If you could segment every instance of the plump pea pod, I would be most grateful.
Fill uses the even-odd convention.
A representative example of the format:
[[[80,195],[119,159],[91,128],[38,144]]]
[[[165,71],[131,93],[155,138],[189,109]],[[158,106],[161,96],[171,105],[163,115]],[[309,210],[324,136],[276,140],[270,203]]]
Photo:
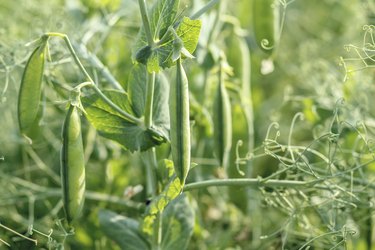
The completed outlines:
[[[227,169],[228,160],[230,156],[230,152],[232,144],[232,121],[231,108],[229,96],[225,87],[223,73],[222,68],[220,65],[219,75],[219,79],[218,86],[216,90],[214,102],[214,111],[213,115],[214,125],[214,132],[215,146],[216,154],[219,160],[220,165]]]
[[[18,101],[18,115],[19,125],[21,133],[29,137],[32,137],[35,126],[38,124],[40,117],[40,104],[42,89],[42,81],[45,59],[45,49],[47,42],[47,38],[42,39],[41,45],[36,48],[31,55],[27,63],[23,73],[19,94]]]
[[[256,41],[259,47],[265,52],[271,55],[277,43],[279,28],[279,0],[253,0],[253,24]]]
[[[176,174],[183,185],[186,179],[190,166],[190,134],[189,111],[189,100],[188,81],[180,59],[177,59],[177,70],[176,81],[171,83],[170,92],[170,125],[172,157]]]
[[[80,214],[82,210],[84,202],[85,182],[85,177],[84,152],[81,131],[81,121],[76,107],[72,105],[70,106],[65,119],[62,131],[63,143],[61,154],[61,177],[62,183],[63,201],[66,217],[69,223],[75,220]]]

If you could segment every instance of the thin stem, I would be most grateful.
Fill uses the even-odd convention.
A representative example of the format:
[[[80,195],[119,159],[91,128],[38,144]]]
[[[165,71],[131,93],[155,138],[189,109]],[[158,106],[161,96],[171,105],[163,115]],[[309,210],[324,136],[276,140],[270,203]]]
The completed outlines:
[[[150,128],[152,126],[153,120],[153,99],[154,95],[155,77],[155,72],[151,72],[153,73],[148,73],[147,78],[146,102],[145,105],[145,124],[146,128]]]
[[[212,8],[219,2],[221,1],[219,0],[212,0],[209,2],[195,13],[189,17],[191,18],[189,19],[198,19],[201,15],[205,13]]]
[[[247,44],[245,39],[241,37],[238,37],[239,44],[239,48],[242,54],[242,70],[241,74],[242,74],[241,78],[242,82],[242,93],[241,100],[244,111],[245,117],[247,122],[248,136],[248,152],[252,152],[254,148],[254,124],[253,105],[252,100],[251,77],[251,64],[250,51]],[[251,160],[249,160],[247,166],[247,177],[251,177],[253,168],[252,165],[253,164]]]
[[[11,247],[11,245],[5,241],[0,238],[0,242],[4,244],[9,247]]]
[[[157,163],[155,150],[156,149],[152,148],[142,153],[143,154],[142,158],[144,161],[146,172],[146,190],[147,196],[154,198],[157,194],[157,180],[156,173]]]
[[[27,240],[34,242],[35,245],[37,245],[37,240],[35,240],[24,235],[19,233],[16,231],[0,223],[0,227],[4,228],[4,229],[9,231]]]
[[[97,86],[84,67],[78,57],[67,35],[60,33],[47,33],[44,35],[49,36],[54,36],[62,38],[65,42],[74,60],[80,69],[91,84],[85,83],[85,86],[88,85],[92,87],[97,93],[107,104],[118,112],[131,122],[132,122],[138,125],[143,126],[144,124],[142,119],[137,118],[123,110],[114,103],[106,96],[105,96]]]
[[[161,250],[162,231],[162,212],[161,212],[156,215],[157,217],[154,224],[154,229],[153,240],[152,249],[155,250]]]
[[[157,162],[155,148],[152,148],[142,153],[142,159],[144,160],[146,172],[146,190],[147,196],[153,198],[157,196],[158,195],[157,180],[156,170],[157,168]],[[152,247],[153,250],[160,250],[161,238],[162,233],[161,220],[162,220],[161,213],[159,213],[155,216],[157,216],[156,220],[153,226]]]
[[[237,186],[260,187],[282,187],[297,188],[310,186],[318,182],[318,181],[307,182],[305,181],[281,180],[274,180],[262,181],[262,179],[252,178],[245,178],[241,179],[236,178],[232,179],[225,179],[209,180],[198,182],[186,184],[184,188],[184,192],[202,188],[207,188],[211,186]]]
[[[84,56],[82,57],[84,58],[90,62],[92,66],[98,69],[104,78],[116,88],[122,91],[123,91],[123,87],[121,85],[110,72],[107,67],[106,68],[103,64],[95,54],[91,54],[87,49],[85,45],[81,44],[73,44],[73,46],[77,52]]]
[[[68,48],[74,60],[80,69],[84,74],[87,79],[94,84],[96,84],[95,83],[90,76],[80,61],[69,39],[67,35],[65,34],[60,33],[56,33],[52,32],[53,33],[47,33],[44,35],[50,36],[54,36],[63,38],[63,39],[67,45]]]
[[[145,30],[146,37],[148,42],[148,45],[152,47],[154,44],[154,40],[152,35],[151,28],[149,20],[147,8],[145,0],[138,0],[139,5],[142,18],[143,26]]]
[[[139,118],[137,118],[130,114],[125,111],[112,102],[108,97],[104,95],[101,91],[95,84],[91,84],[90,86],[94,89],[101,98],[110,106],[122,115],[131,122],[141,126],[141,128],[144,124],[143,120]]]

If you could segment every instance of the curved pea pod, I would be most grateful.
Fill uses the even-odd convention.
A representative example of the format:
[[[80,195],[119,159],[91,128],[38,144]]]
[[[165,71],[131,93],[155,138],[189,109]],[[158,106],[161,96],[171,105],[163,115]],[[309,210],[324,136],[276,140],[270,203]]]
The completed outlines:
[[[38,124],[41,114],[40,104],[42,89],[42,83],[43,73],[45,61],[45,50],[47,38],[33,51],[25,67],[22,78],[19,92],[18,103],[18,117],[19,125],[21,133],[29,137],[32,137]]]
[[[66,217],[69,223],[75,220],[80,214],[82,210],[84,202],[85,184],[85,169],[84,152],[81,131],[81,123],[79,114],[76,107],[72,105],[70,106],[65,119],[62,131],[63,142],[61,154],[61,175],[63,199],[64,209]]]
[[[189,101],[188,80],[182,65],[181,63],[181,59],[177,59],[177,70],[176,81],[171,83],[170,92],[170,103],[169,107],[170,111],[170,125],[171,143],[172,157],[176,174],[182,185],[184,184],[190,167],[190,132],[189,109]]]
[[[230,152],[232,144],[232,123],[231,106],[229,96],[225,87],[224,82],[222,69],[220,67],[219,74],[219,81],[218,86],[216,90],[214,102],[214,111],[213,115],[214,127],[214,133],[215,147],[216,155],[218,159],[221,166],[227,168],[228,161],[230,156]]]
[[[279,30],[279,0],[253,0],[253,24],[256,41],[259,47],[265,52],[269,54],[272,54],[277,42]]]

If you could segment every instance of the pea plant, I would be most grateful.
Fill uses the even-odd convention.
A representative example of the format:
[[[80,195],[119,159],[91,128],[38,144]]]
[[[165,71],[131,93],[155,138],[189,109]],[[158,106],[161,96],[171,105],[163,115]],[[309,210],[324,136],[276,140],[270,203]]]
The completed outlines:
[[[137,0],[138,22],[131,49],[131,56],[123,59],[128,80],[122,84],[86,45],[93,35],[89,31],[81,40],[50,30],[28,44],[33,50],[27,60],[22,61],[23,71],[18,95],[17,116],[24,151],[49,178],[38,183],[31,178],[24,179],[1,173],[13,186],[27,190],[19,197],[29,203],[29,219],[19,223],[28,225],[27,232],[19,232],[0,220],[0,228],[14,236],[3,239],[0,233],[0,244],[11,248],[17,246],[17,241],[27,240],[30,248],[42,245],[47,249],[90,249],[77,244],[76,237],[84,242],[87,237],[81,227],[87,217],[96,222],[89,225],[100,229],[95,242],[95,249],[321,249],[371,249],[373,241],[373,190],[374,152],[372,143],[374,122],[368,107],[372,102],[364,91],[366,102],[361,102],[351,91],[359,86],[353,83],[337,95],[342,74],[330,72],[334,79],[318,79],[330,98],[323,98],[317,89],[312,98],[301,98],[302,94],[286,90],[281,108],[295,105],[304,107],[281,121],[271,121],[266,127],[256,121],[266,109],[254,101],[259,93],[253,93],[253,86],[283,67],[284,31],[289,7],[304,1],[288,0],[253,0],[246,4],[251,12],[251,32],[243,27],[239,18],[230,14],[231,2],[226,0],[194,1],[193,8],[180,4],[180,0],[159,0],[151,1]],[[366,25],[363,46],[348,45],[346,50],[355,52],[353,58],[341,57],[341,63],[346,74],[343,82],[356,82],[349,77],[358,70],[364,74],[373,66],[374,26]],[[92,176],[102,174],[103,180],[121,178],[123,168],[141,183],[127,188],[123,197],[111,195],[115,185],[106,189],[107,193],[95,192],[89,184]],[[50,198],[46,209],[50,210],[49,225],[51,229],[47,232],[33,219],[38,209],[36,201]],[[59,175],[42,161],[48,150],[58,153]],[[308,75],[310,70],[330,70],[325,63],[302,69],[294,79]],[[113,26],[122,18],[118,14],[108,19],[109,26]],[[101,172],[95,161],[107,164],[105,173]],[[15,200],[3,199],[5,205],[17,205]],[[41,149],[45,139],[53,149]],[[61,139],[52,141],[53,133],[61,133]],[[55,113],[55,120],[47,119],[49,112]],[[260,69],[252,75],[253,63]],[[334,92],[327,83],[337,84]],[[224,231],[215,236],[219,227]],[[228,226],[233,233],[225,233]]]

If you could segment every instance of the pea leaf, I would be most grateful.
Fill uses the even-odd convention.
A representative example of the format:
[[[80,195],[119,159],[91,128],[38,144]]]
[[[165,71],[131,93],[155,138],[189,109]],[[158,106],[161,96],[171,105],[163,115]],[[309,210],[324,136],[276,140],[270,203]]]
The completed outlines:
[[[182,21],[177,30],[177,34],[181,39],[183,42],[185,49],[191,54],[194,52],[197,46],[201,28],[201,21],[199,20],[192,20],[187,17],[184,17]]]
[[[191,54],[195,51],[197,45],[201,27],[201,20],[192,20],[187,17],[184,17],[177,27],[176,31],[167,30],[164,34],[163,42],[160,44],[157,43],[154,47],[150,47],[145,39],[144,31],[141,29],[133,54],[133,56],[137,61],[146,65],[149,72],[156,72],[160,71],[160,67],[164,68],[168,68],[174,65],[179,54],[183,54],[182,58],[192,58]],[[168,28],[173,29],[172,23]],[[155,41],[158,41],[160,38]]]
[[[143,151],[169,140],[169,124],[168,101],[168,89],[169,85],[166,79],[163,75],[159,75],[156,79],[155,86],[153,113],[154,114],[153,121],[154,126],[148,129],[140,126],[129,121],[100,98],[97,93],[81,98],[82,103],[86,112],[86,116],[89,121],[98,131],[101,136],[115,141],[131,151]],[[104,91],[104,94],[114,103],[127,112],[137,117],[143,116],[145,107],[146,91],[146,83],[147,72],[144,66],[135,66],[130,75],[128,84],[129,94],[113,90]]]
[[[176,17],[179,5],[180,0],[157,0],[149,12],[150,27],[151,31],[154,41],[160,40],[170,26],[174,24]],[[151,49],[148,44],[144,28],[143,29],[143,25],[138,34],[133,51],[133,58],[142,63],[148,65],[147,61],[149,57],[156,59],[155,56],[151,57],[152,53]],[[153,71],[158,72],[159,68],[157,64],[154,63],[158,60],[150,60],[148,68],[149,72]]]
[[[151,10],[150,16],[150,20],[151,30],[152,31],[154,40],[158,40],[161,39],[166,32],[169,26],[172,26],[176,20],[176,17],[180,1],[178,0],[158,0],[153,6]]]
[[[162,228],[163,236],[161,244],[161,249],[166,250],[172,250],[177,249],[182,250],[187,249],[188,244],[192,235],[195,221],[195,216],[193,208],[192,208],[186,195],[184,193],[171,202],[165,210],[162,217]]]
[[[170,121],[168,109],[169,93],[169,84],[167,79],[164,74],[160,73],[155,76],[155,83],[153,103],[153,124],[152,131],[155,132],[160,133],[161,136],[169,140]],[[145,110],[145,106],[147,91],[147,71],[145,66],[139,64],[134,66],[130,74],[128,84],[128,90],[129,100],[134,111],[137,116],[140,117],[144,114]]]
[[[158,214],[162,212],[170,202],[176,198],[180,194],[182,190],[182,186],[179,178],[175,175],[172,161],[165,159],[163,167],[168,171],[169,178],[169,182],[164,189],[157,197],[153,199],[151,203],[148,207],[144,218],[141,227],[143,232],[149,235],[153,235],[153,225],[156,219]]]
[[[139,230],[139,224],[136,220],[122,216],[111,211],[107,210],[101,210],[99,213],[99,220],[100,226],[104,233],[111,239],[117,243],[122,249],[137,250],[151,249],[149,242],[144,238],[142,234]]]

